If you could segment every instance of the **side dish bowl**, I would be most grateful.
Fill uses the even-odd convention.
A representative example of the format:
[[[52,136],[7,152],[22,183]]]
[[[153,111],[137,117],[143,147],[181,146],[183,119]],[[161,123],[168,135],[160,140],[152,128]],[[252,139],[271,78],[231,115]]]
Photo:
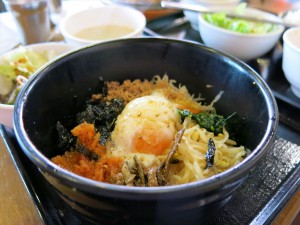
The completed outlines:
[[[282,67],[285,76],[289,83],[290,83],[292,92],[299,98],[300,98],[300,75],[299,77],[300,69],[300,63],[299,65],[300,59],[300,27],[293,27],[295,28],[291,28],[284,32],[283,37],[283,46]]]
[[[198,18],[199,22],[199,29],[200,35],[204,43],[208,46],[227,53],[232,55],[242,60],[247,61],[260,57],[269,52],[275,45],[280,38],[284,30],[284,26],[278,25],[278,29],[270,32],[264,33],[241,33],[234,31],[229,30],[212,24],[208,22],[203,18],[203,14],[200,14]],[[245,15],[277,21],[281,21],[281,18],[278,16],[264,11],[252,8],[246,8],[244,14]]]
[[[62,34],[66,42],[73,45],[82,46],[99,42],[116,39],[123,38],[137,37],[141,35],[146,25],[146,19],[143,13],[133,8],[128,7],[124,6],[114,5],[108,5],[92,8],[86,9],[67,16],[63,18],[59,26]]]
[[[70,45],[63,43],[57,43],[51,42],[53,43],[48,42],[50,43],[42,43],[29,45],[19,48],[17,48],[1,55],[0,58],[0,65],[3,64],[8,55],[14,55],[24,50],[25,49],[29,49],[39,54],[42,54],[51,52],[51,56],[55,57],[68,51],[71,51],[74,47]],[[14,105],[12,104],[8,104],[0,103],[0,123],[10,128],[14,127],[13,126],[13,115]],[[3,85],[3,80],[1,80],[1,85]]]
[[[197,224],[204,221],[226,203],[237,189],[247,178],[249,173],[264,156],[273,143],[277,129],[279,116],[276,102],[269,88],[261,77],[247,65],[235,58],[213,49],[194,42],[160,38],[133,38],[106,42],[84,47],[74,51],[49,64],[38,72],[24,87],[20,93],[15,106],[14,125],[16,137],[23,151],[39,169],[46,179],[57,191],[64,201],[87,220],[96,223],[111,224],[113,220],[116,224],[183,224]],[[67,122],[70,116],[81,109],[86,99],[98,89],[97,81],[100,76],[106,81],[122,81],[126,79],[150,79],[155,75],[165,75],[182,84],[186,85],[191,93],[200,94],[205,98],[205,102],[210,103],[220,91],[224,91],[222,98],[214,105],[222,115],[230,115],[233,111],[245,120],[237,137],[240,143],[253,151],[241,163],[224,172],[207,179],[181,185],[154,187],[132,187],[99,182],[84,178],[67,171],[51,162],[50,158],[62,153],[56,150],[57,139],[55,128],[57,121]]]

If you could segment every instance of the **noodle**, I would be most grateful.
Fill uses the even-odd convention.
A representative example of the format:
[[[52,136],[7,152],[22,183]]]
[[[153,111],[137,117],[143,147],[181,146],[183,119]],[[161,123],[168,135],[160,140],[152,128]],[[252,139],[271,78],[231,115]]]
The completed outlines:
[[[238,163],[242,161],[244,156],[247,154],[243,146],[237,147],[233,147],[234,142],[230,140],[228,132],[224,129],[224,134],[219,134],[218,136],[214,136],[213,133],[209,132],[195,124],[188,117],[183,123],[186,129],[176,155],[184,164],[184,166],[179,168],[175,167],[170,170],[170,181],[169,181],[172,185],[176,184],[180,184],[187,183],[206,178],[226,170]],[[216,146],[216,150],[214,162],[214,166],[208,169],[204,169],[206,164],[205,155],[207,151],[207,143],[209,138],[213,138],[214,142]]]

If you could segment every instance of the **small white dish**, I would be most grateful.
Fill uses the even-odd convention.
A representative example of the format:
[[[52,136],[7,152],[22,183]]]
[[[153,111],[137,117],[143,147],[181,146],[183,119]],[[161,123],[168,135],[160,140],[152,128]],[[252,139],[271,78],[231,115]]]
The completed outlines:
[[[54,59],[58,57],[63,54],[73,50],[74,46],[68,44],[62,43],[49,42],[47,43],[41,43],[29,45],[22,47],[22,48],[26,48],[31,49],[35,52],[40,54],[46,51],[50,51],[56,56],[52,59]],[[13,128],[13,115],[14,107],[13,105],[5,104],[1,104],[0,102],[0,124],[2,124],[10,128]],[[2,64],[7,54],[13,54],[21,50],[21,48],[16,48],[1,55],[0,56],[0,64]]]
[[[299,99],[300,97],[300,27],[295,27],[287,30],[283,35],[283,47],[282,68],[285,76],[291,86],[291,90]]]
[[[92,8],[80,11],[76,13],[70,15],[63,18],[60,24],[60,30],[66,42],[73,45],[82,46],[111,40],[116,39],[137,37],[141,36],[146,25],[146,18],[143,13],[135,9],[129,7],[113,5],[105,6]],[[126,33],[119,34],[113,35],[109,35],[109,37],[103,37],[100,35],[106,32],[99,33],[100,28],[104,28],[110,30],[111,27],[118,28],[126,29],[130,30]],[[85,37],[79,36],[79,33],[87,35],[90,31],[91,37]],[[105,35],[111,34],[109,31]],[[118,30],[114,30],[113,33]]]
[[[248,61],[262,56],[271,50],[276,44],[280,38],[285,28],[281,25],[277,25],[278,29],[265,33],[242,33],[234,31],[229,30],[212,24],[208,22],[204,19],[202,14],[199,14],[199,29],[200,35],[204,43],[208,46],[232,55],[244,61]],[[245,8],[244,15],[250,16],[272,20],[277,21],[281,21],[280,17],[268,12],[252,8]],[[231,10],[226,12],[232,12]]]

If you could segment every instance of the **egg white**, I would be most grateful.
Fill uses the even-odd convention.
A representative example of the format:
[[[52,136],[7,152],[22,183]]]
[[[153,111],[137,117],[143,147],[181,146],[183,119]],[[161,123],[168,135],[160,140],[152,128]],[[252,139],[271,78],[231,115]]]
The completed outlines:
[[[115,156],[126,156],[131,157],[128,155],[137,154],[147,164],[154,161],[156,156],[165,155],[168,153],[172,145],[175,134],[180,128],[180,116],[175,104],[172,103],[161,94],[155,94],[146,96],[135,99],[128,103],[120,115],[118,116],[114,130],[111,135],[110,152]]]

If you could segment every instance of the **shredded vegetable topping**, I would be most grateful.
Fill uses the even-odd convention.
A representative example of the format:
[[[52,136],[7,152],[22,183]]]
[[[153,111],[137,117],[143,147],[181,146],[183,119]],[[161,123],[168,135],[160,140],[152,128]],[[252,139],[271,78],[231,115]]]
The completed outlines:
[[[17,50],[7,54],[4,56],[3,61],[0,65],[0,103],[9,104],[14,104],[15,99],[20,89],[24,84],[29,77],[38,69],[45,64],[50,60],[56,56],[54,51],[46,51],[42,53],[38,53],[29,48],[20,47]]]
[[[268,23],[256,22],[238,18],[231,18],[227,16],[225,12],[219,12],[217,13],[207,13],[203,15],[203,18],[209,23],[228,30],[240,33],[247,34],[264,34],[269,33],[275,31],[280,28],[277,25]],[[235,13],[243,15],[245,11],[246,7],[246,4],[240,4],[234,11]]]

